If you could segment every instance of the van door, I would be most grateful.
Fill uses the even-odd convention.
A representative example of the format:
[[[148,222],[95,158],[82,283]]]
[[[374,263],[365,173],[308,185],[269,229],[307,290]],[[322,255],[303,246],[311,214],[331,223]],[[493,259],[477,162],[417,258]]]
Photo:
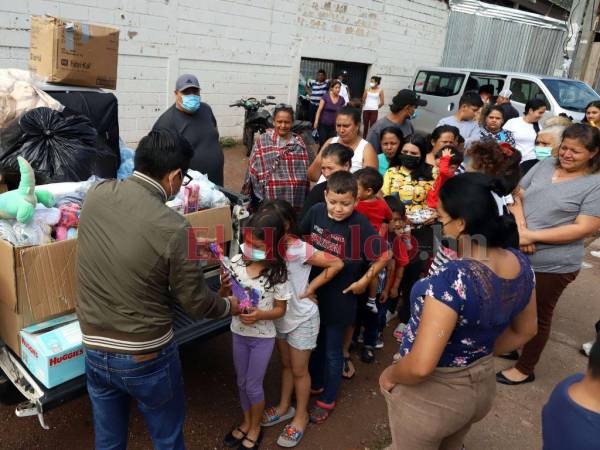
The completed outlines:
[[[465,81],[467,74],[458,72],[448,72],[437,70],[428,70],[424,69],[418,71],[414,81],[413,88],[416,93],[424,100],[428,102],[427,106],[418,108],[418,118],[413,123],[417,131],[424,133],[431,133],[441,118],[454,114],[457,110],[459,101],[464,89]]]
[[[547,111],[543,117],[549,117],[553,116],[551,103],[545,94],[542,87],[537,82],[533,80],[522,78],[518,76],[511,76],[509,88],[512,92],[511,101],[512,105],[518,110],[520,114],[523,114],[525,109],[525,105],[529,100],[538,99],[545,101],[547,107]]]

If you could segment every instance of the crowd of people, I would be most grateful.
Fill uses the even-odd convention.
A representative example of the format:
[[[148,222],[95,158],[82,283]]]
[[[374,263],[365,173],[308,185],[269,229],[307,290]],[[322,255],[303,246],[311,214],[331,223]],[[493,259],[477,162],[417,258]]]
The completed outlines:
[[[224,438],[224,445],[242,450],[260,448],[263,427],[284,425],[276,443],[284,448],[298,446],[311,423],[323,426],[337,407],[342,380],[355,377],[354,353],[366,364],[373,363],[378,349],[391,343],[382,333],[392,323],[399,350],[380,375],[379,386],[387,404],[393,449],[462,449],[469,428],[490,413],[498,383],[512,386],[535,381],[535,367],[549,338],[554,308],[567,285],[577,278],[584,254],[584,238],[600,230],[600,104],[589,104],[583,123],[571,123],[570,119],[543,121],[546,104],[534,99],[527,103],[523,115],[511,118],[510,90],[501,90],[497,103],[488,92],[467,92],[462,96],[456,114],[442,119],[429,135],[417,134],[411,121],[426,102],[410,89],[401,90],[393,97],[389,114],[377,120],[377,111],[385,102],[380,77],[372,77],[361,99],[342,97],[343,77],[329,82],[323,70],[309,84],[311,108],[321,148],[313,160],[301,138],[290,131],[295,112],[287,104],[274,107],[274,127],[256,138],[242,191],[251,197],[251,216],[244,228],[240,254],[231,259],[231,273],[223,272],[219,293],[208,290],[195,261],[184,258],[185,220],[162,204],[179,189],[195,157],[184,127],[171,125],[171,117],[211,110],[201,102],[194,112],[185,96],[200,94],[197,80],[178,82],[176,106],[140,143],[135,156],[136,173],[124,182],[105,181],[91,190],[82,209],[78,250],[78,311],[87,352],[88,387],[93,406],[97,448],[116,448],[127,436],[128,395],[138,400],[156,448],[183,448],[183,404],[180,365],[173,341],[167,298],[173,294],[192,317],[223,317],[231,313],[233,356],[243,418]],[[600,426],[600,342],[589,344],[589,372],[569,378],[556,388],[542,414],[545,449],[597,449]],[[275,347],[281,361],[281,393],[279,399],[265,399],[263,381]],[[231,291],[232,279],[257,295],[255,304],[243,306]],[[495,373],[493,356],[516,359],[514,368]],[[133,214],[140,224],[128,230],[118,226],[120,217]],[[114,209],[103,208],[108,196],[119,196]],[[144,254],[143,265],[130,259],[133,254]],[[149,228],[142,225],[159,221],[161,226]],[[119,232],[105,232],[108,225]]]

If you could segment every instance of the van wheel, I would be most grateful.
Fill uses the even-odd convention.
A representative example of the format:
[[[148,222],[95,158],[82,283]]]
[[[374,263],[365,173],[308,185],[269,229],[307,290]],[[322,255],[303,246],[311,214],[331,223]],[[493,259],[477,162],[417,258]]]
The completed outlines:
[[[25,399],[18,390],[6,376],[0,368],[0,404],[9,405],[14,405],[23,402]]]

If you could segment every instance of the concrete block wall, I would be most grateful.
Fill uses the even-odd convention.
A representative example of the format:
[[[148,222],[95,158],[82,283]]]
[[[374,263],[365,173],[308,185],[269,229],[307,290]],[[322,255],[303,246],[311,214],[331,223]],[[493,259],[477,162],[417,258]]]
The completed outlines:
[[[120,39],[117,94],[119,105],[121,135],[132,147],[149,130],[156,119],[173,102],[173,87],[178,74],[192,71],[200,79],[203,99],[213,107],[222,136],[241,137],[243,110],[227,106],[241,97],[274,95],[276,100],[294,104],[301,57],[353,61],[371,65],[369,74],[382,75],[388,102],[395,91],[408,85],[417,65],[439,65],[443,50],[448,14],[446,3],[435,0],[101,0],[0,0],[0,67],[27,68],[31,15],[46,14],[119,27]]]

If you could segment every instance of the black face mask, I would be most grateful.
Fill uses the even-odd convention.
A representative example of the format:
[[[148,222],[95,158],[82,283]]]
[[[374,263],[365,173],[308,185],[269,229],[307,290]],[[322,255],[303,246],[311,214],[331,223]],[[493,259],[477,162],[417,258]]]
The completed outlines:
[[[402,154],[400,156],[400,161],[403,166],[410,170],[414,169],[419,166],[420,161],[420,157],[412,155],[408,155]]]

